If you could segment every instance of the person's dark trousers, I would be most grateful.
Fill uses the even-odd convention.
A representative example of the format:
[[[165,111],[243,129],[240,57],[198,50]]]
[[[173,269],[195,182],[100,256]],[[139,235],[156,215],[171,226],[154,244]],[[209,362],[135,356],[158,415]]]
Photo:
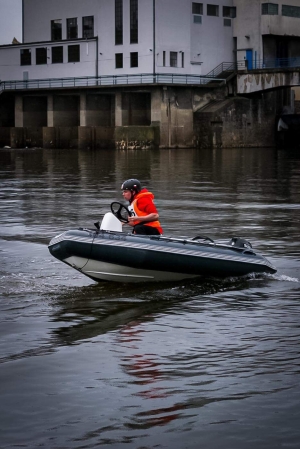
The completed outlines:
[[[139,225],[135,225],[134,228],[133,232],[136,234],[145,235],[160,235],[159,231],[155,227],[143,225],[144,224],[137,224]]]

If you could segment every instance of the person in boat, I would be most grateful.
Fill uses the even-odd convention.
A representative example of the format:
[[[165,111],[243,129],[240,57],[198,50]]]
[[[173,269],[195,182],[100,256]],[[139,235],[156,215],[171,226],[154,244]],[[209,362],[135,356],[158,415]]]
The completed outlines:
[[[138,234],[155,235],[159,235],[163,233],[163,230],[158,220],[159,214],[153,201],[154,195],[146,189],[141,187],[140,181],[136,179],[129,179],[124,181],[121,188],[124,199],[129,202],[128,208],[132,215],[128,219],[128,224],[133,227],[133,233]]]

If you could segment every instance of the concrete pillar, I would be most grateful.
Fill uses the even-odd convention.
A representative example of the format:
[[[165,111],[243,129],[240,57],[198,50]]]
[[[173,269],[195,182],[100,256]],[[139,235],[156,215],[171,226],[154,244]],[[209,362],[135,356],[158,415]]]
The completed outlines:
[[[47,126],[49,127],[53,127],[54,125],[54,119],[53,102],[53,95],[48,95],[47,100]]]
[[[23,97],[19,95],[16,95],[15,100],[15,127],[22,127],[24,126],[24,122],[23,103]]]
[[[85,127],[87,124],[87,119],[86,102],[86,95],[85,93],[81,93],[80,96],[80,125],[81,127]]]
[[[116,92],[115,97],[115,127],[122,126],[122,93],[120,92]]]
[[[161,123],[161,112],[162,96],[160,87],[155,89],[151,91],[151,123],[153,124],[157,124],[157,125]]]

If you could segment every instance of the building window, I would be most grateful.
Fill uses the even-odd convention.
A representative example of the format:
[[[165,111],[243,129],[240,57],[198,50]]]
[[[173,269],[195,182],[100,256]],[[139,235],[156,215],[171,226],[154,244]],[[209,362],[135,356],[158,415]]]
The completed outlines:
[[[119,53],[115,54],[115,65],[116,69],[121,68],[123,68],[123,55],[122,53]]]
[[[166,65],[166,51],[163,51],[163,67],[167,66]]]
[[[69,45],[68,48],[68,61],[69,63],[73,62],[80,62],[80,45]]]
[[[236,7],[231,7],[223,6],[223,17],[231,18],[235,18],[236,16]]]
[[[63,63],[63,47],[61,46],[57,47],[52,47],[52,63]]]
[[[200,3],[192,2],[192,13],[194,14],[203,15],[203,3]]]
[[[289,17],[300,18],[300,7],[296,6],[282,5],[282,15],[285,16]]]
[[[183,69],[184,67],[184,52],[181,52],[181,65]]]
[[[217,5],[207,4],[207,15],[210,16],[219,16],[219,6]]]
[[[278,15],[278,4],[270,3],[262,3],[262,15]]]
[[[94,37],[94,16],[87,16],[82,18],[82,34],[83,38],[90,38]]]
[[[202,16],[200,15],[194,15],[193,18],[194,23],[196,23],[201,24],[202,22]]]
[[[170,67],[177,67],[177,52],[170,52]]]
[[[21,66],[30,65],[31,65],[31,50],[29,49],[24,49],[20,50],[20,62]]]
[[[74,39],[78,38],[78,33],[77,18],[70,18],[68,19],[67,20],[67,39]]]
[[[51,40],[54,41],[62,40],[62,20],[60,19],[56,19],[58,20],[51,20]]]
[[[130,66],[133,67],[138,67],[138,52],[131,52],[130,55]]]
[[[224,26],[231,27],[231,19],[225,18],[224,19]]]
[[[43,47],[45,48],[36,48],[36,65],[40,65],[47,64],[47,48]]]
[[[138,0],[130,0],[130,44],[134,44],[138,43]]]
[[[115,0],[115,45],[122,45],[123,43],[123,0]]]

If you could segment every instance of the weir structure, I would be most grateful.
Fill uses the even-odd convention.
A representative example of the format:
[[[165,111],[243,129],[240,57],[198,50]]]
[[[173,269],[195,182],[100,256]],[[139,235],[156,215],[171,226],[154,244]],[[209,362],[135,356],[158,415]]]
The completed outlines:
[[[71,78],[12,81],[0,82],[0,146],[20,147],[69,148],[117,148],[121,149],[180,148],[196,147],[205,148],[259,146],[272,146],[276,144],[276,126],[284,108],[293,111],[294,103],[290,87],[300,85],[300,67],[273,67],[249,70],[243,61],[239,64],[223,63],[206,76],[199,76],[167,74],[140,74],[132,76],[78,77]]]
[[[193,130],[193,114],[202,98],[211,97],[225,81],[223,78],[172,74],[141,74],[133,76],[88,77],[16,81],[7,81],[0,83],[2,93],[0,111],[0,122],[2,126],[0,130],[0,143],[14,147],[21,144],[29,146],[94,148],[109,147],[125,148],[174,147],[191,147],[196,145]]]

